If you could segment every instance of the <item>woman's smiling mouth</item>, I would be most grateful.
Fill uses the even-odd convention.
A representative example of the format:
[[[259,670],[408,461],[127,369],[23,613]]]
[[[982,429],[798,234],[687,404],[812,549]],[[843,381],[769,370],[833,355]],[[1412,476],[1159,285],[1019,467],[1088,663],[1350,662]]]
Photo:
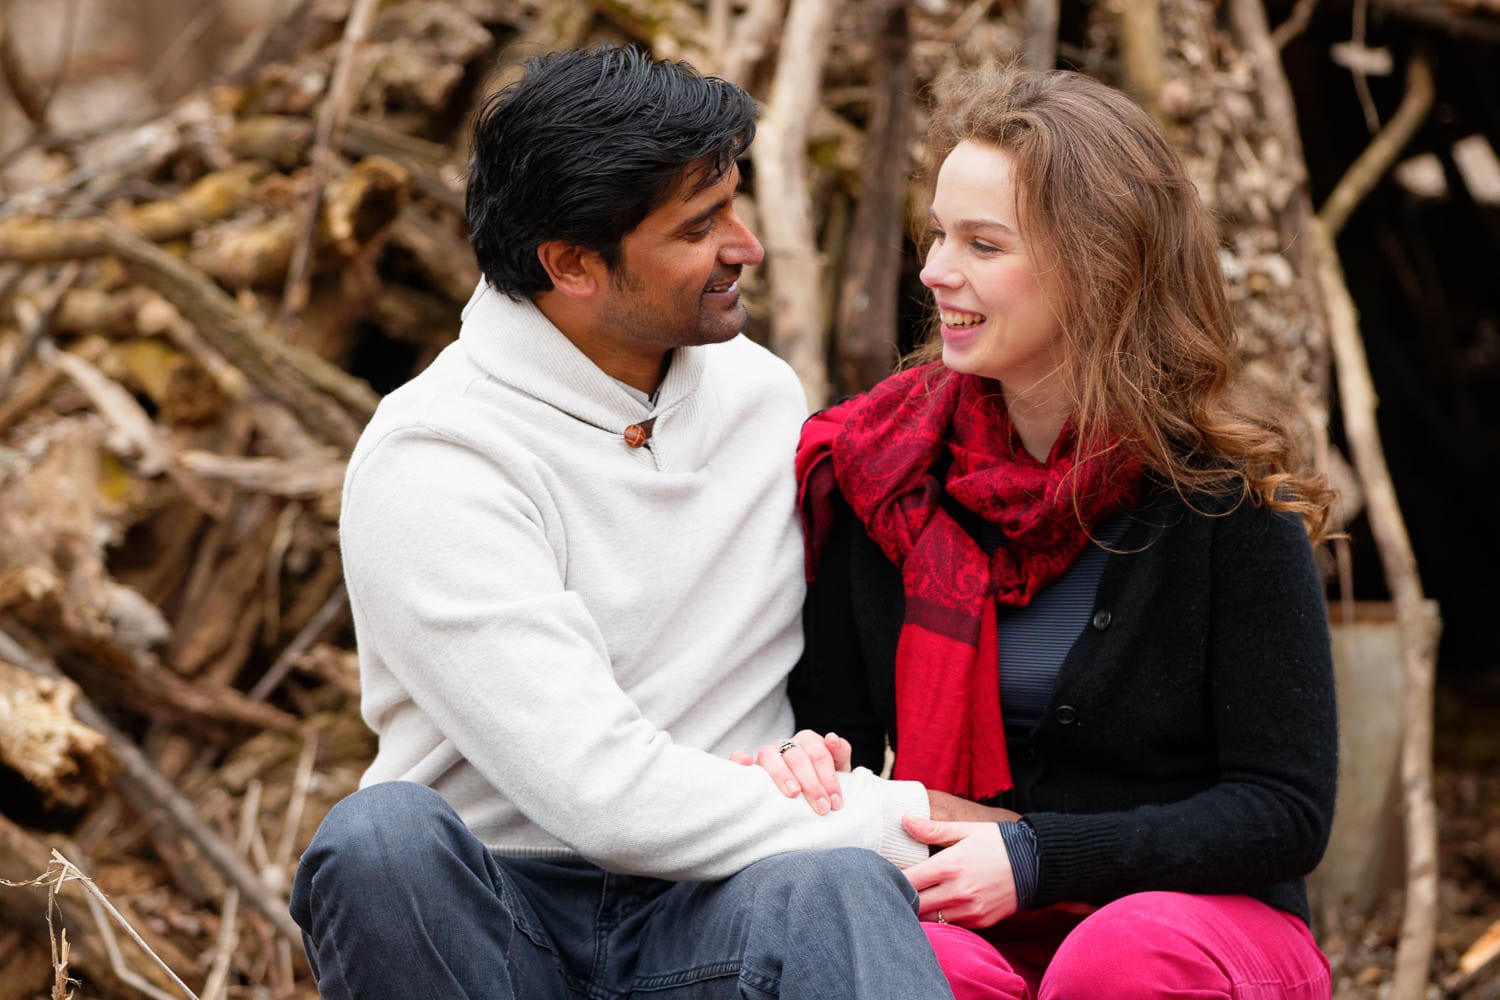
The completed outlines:
[[[987,318],[984,314],[974,313],[965,311],[948,309],[939,309],[940,319],[944,326],[956,329],[965,329],[982,324]]]

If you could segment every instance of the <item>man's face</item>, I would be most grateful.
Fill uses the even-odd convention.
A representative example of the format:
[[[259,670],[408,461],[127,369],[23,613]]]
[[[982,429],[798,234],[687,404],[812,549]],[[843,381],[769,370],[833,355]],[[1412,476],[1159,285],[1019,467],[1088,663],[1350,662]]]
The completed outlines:
[[[626,351],[659,353],[673,347],[724,342],[742,331],[748,314],[740,300],[738,278],[744,266],[758,264],[764,257],[763,247],[735,213],[734,199],[740,176],[734,165],[714,184],[693,192],[702,165],[689,168],[673,193],[621,241],[620,257],[600,305],[600,332]]]

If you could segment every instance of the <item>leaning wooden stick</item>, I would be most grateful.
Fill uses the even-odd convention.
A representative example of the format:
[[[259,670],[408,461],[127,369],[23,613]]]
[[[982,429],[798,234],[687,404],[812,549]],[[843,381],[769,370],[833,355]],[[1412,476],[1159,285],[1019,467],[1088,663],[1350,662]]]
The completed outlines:
[[[1432,604],[1425,599],[1413,550],[1386,461],[1375,418],[1377,400],[1358,327],[1356,311],[1345,284],[1333,237],[1360,199],[1389,168],[1431,105],[1431,77],[1419,55],[1410,69],[1408,94],[1399,112],[1345,176],[1310,229],[1317,274],[1329,312],[1330,334],[1346,436],[1364,489],[1369,519],[1401,629],[1405,684],[1401,757],[1406,849],[1406,896],[1391,993],[1394,1000],[1418,1000],[1425,996],[1436,933],[1437,905],[1437,826],[1431,774],[1433,691],[1439,620]]]

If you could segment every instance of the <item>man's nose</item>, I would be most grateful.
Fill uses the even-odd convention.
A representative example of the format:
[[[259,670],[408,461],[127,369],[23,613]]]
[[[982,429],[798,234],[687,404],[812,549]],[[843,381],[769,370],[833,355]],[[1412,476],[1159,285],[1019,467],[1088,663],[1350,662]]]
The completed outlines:
[[[764,249],[757,237],[744,223],[737,214],[732,214],[731,221],[733,229],[729,239],[721,249],[719,256],[723,263],[736,266],[756,266],[764,260]]]

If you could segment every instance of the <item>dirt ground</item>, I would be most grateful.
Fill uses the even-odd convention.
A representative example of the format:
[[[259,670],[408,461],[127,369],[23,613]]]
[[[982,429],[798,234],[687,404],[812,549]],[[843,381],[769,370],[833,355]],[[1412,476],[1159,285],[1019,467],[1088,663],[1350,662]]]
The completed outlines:
[[[1439,815],[1440,857],[1439,914],[1433,982],[1442,982],[1456,970],[1461,955],[1500,918],[1500,682],[1499,678],[1478,684],[1440,684],[1435,715],[1434,788]],[[1330,939],[1323,943],[1335,965],[1335,1000],[1383,1000],[1387,995],[1401,916],[1401,894],[1391,894],[1364,928],[1353,931],[1346,940]],[[1459,995],[1466,1000],[1500,1000],[1500,965],[1497,961]],[[1436,984],[1428,992],[1433,999],[1447,995]]]

